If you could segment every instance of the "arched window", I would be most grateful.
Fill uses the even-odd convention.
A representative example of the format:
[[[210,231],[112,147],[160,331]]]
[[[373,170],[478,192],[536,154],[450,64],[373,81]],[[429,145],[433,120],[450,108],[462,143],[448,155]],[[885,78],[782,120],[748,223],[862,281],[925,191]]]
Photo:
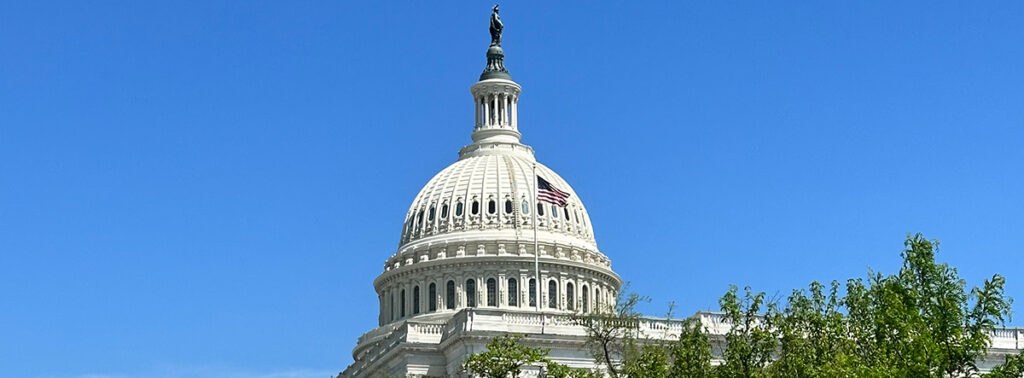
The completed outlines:
[[[429,210],[428,215],[428,221],[432,222],[433,220],[434,222],[435,214],[435,207],[432,205]]]
[[[579,213],[578,211],[574,209],[573,213],[574,215],[575,221],[578,225],[580,222]]]
[[[582,289],[582,293],[581,309],[583,313],[588,313],[589,311],[588,289],[587,285],[583,285],[581,289]]]
[[[566,221],[568,221],[570,220],[570,216],[568,208],[566,207],[567,208],[563,208],[564,216]]]
[[[504,209],[506,214],[510,214],[513,212],[514,208],[511,200],[507,199],[506,198],[505,205],[505,209]]]
[[[441,219],[447,219],[449,207],[447,203],[444,203],[441,208],[441,213],[440,215]]]
[[[522,202],[522,210],[523,214],[529,214],[530,212],[530,207],[528,201],[524,199]]]
[[[446,309],[455,309],[455,282],[450,280],[446,285]]]
[[[413,289],[413,314],[419,314],[420,310],[420,287],[416,285]]]
[[[538,203],[537,206],[537,215],[540,216],[544,216],[544,205],[540,203]]]
[[[574,290],[574,285],[571,283],[566,283],[566,293],[567,299],[566,306],[567,304],[567,309],[571,311],[575,311]]]
[[[400,291],[400,317],[405,317],[406,311],[405,305],[406,301],[406,293],[404,289]]]
[[[476,291],[475,282],[472,278],[466,281],[465,287],[467,303],[467,307],[476,307]]]
[[[496,204],[495,200],[492,199],[488,201],[488,214],[495,214],[496,212]]]
[[[423,210],[420,210],[417,215],[417,228],[421,228],[423,223],[423,217],[424,213]]]
[[[558,206],[555,204],[551,204],[551,210],[552,218],[555,220],[557,220],[558,216]]]
[[[518,306],[518,281],[514,278],[508,278],[508,302],[509,306]]]
[[[463,216],[463,204],[460,200],[456,205],[455,211],[455,215],[456,217],[460,217]]]
[[[489,278],[486,283],[487,287],[486,286],[487,294],[487,306],[496,307],[497,305],[497,301],[496,280],[493,278]]]
[[[388,297],[389,317],[392,322],[395,318],[394,303],[394,297],[393,292],[389,292]]]
[[[555,280],[550,280],[548,287],[548,308],[558,308],[558,291],[557,284]]]
[[[595,310],[596,312],[600,312],[604,310],[602,307],[602,299],[600,293],[600,289],[598,288],[594,288],[594,292]]]
[[[432,312],[437,310],[437,300],[436,285],[435,283],[431,283],[428,288],[428,311]]]
[[[478,215],[479,213],[479,201],[474,200],[471,205],[471,215]]]
[[[537,307],[537,288],[535,279],[530,279],[528,285],[529,293],[528,298],[529,296],[529,306],[533,307]]]

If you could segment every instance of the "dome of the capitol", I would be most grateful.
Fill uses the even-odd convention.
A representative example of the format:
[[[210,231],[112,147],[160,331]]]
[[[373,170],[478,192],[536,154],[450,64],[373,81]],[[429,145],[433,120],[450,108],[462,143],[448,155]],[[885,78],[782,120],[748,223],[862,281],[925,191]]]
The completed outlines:
[[[504,50],[500,47],[502,25],[495,6],[491,20],[491,44],[486,52],[487,63],[478,80],[470,87],[474,109],[469,143],[458,150],[458,159],[434,175],[416,194],[402,220],[397,249],[387,257],[373,285],[379,300],[378,327],[362,335],[353,351],[354,362],[340,377],[362,377],[384,372],[398,376],[457,376],[463,357],[442,357],[469,334],[462,328],[470,318],[489,317],[500,323],[553,332],[568,332],[544,324],[574,314],[596,311],[614,303],[623,280],[612,270],[610,259],[598,249],[590,216],[577,192],[562,176],[537,161],[533,148],[522,143],[518,115],[518,100],[523,88],[513,80],[504,63]],[[409,346],[432,362],[417,362],[415,368],[389,366],[397,355],[414,352],[401,346]],[[470,351],[459,346],[458,356]],[[559,327],[570,326],[560,319]]]
[[[504,54],[498,38],[487,50],[487,64],[478,81],[471,86],[475,118],[470,135],[472,142],[459,150],[459,158],[434,176],[416,195],[404,217],[397,250],[384,261],[383,272],[373,281],[380,301],[379,324],[384,325],[408,319],[444,319],[465,308],[482,307],[505,311],[574,313],[590,311],[602,302],[610,304],[623,281],[611,269],[610,259],[598,249],[589,215],[577,192],[559,175],[536,160],[533,148],[521,143],[518,118],[518,102],[522,87],[513,80],[504,65]]]

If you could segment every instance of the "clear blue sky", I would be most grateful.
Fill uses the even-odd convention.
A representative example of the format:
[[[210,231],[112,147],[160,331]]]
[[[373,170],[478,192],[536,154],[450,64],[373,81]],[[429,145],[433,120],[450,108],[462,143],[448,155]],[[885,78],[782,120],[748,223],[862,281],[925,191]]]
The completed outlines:
[[[325,377],[347,367],[357,336],[375,326],[377,305],[371,282],[396,246],[404,213],[422,184],[453,160],[472,129],[472,102],[468,89],[484,66],[490,2],[250,2],[205,0],[174,2],[109,1],[77,2],[4,1],[0,10],[0,377]],[[896,271],[905,233],[920,232],[943,241],[940,258],[958,267],[972,286],[996,271],[1007,276],[1009,294],[1024,299],[1024,31],[1022,2],[723,2],[646,4],[542,2],[504,2],[506,64],[524,89],[520,105],[521,130],[542,160],[572,183],[591,213],[599,245],[634,290],[654,298],[645,311],[658,315],[674,300],[681,315],[713,308],[730,283],[781,295],[812,281],[861,277],[869,267],[885,272]]]

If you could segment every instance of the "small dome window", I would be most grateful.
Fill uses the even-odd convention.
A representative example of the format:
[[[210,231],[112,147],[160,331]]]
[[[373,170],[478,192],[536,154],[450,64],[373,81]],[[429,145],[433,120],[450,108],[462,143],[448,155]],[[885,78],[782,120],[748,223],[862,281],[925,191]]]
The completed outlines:
[[[471,215],[478,215],[480,210],[480,208],[479,201],[474,200],[471,205]]]
[[[579,213],[578,211],[574,209],[574,214],[575,222],[580,224]]]
[[[551,207],[551,213],[553,218],[557,218],[558,216],[559,210],[558,212],[558,207],[556,204],[552,204]]]
[[[570,220],[570,216],[568,208],[563,208],[564,216],[566,221],[568,221]]]
[[[537,212],[538,216],[544,216],[544,208],[543,204],[539,203],[537,205]]]
[[[423,221],[423,210],[420,210],[417,215],[417,227],[422,227]]]
[[[492,199],[488,201],[488,214],[495,214],[496,212],[496,201]]]
[[[441,208],[441,213],[440,215],[441,219],[447,219],[449,207],[447,203],[444,203]]]
[[[435,207],[433,206],[431,206],[429,210],[428,221],[433,222],[435,217]]]
[[[464,216],[463,215],[463,211],[464,213],[463,207],[464,207],[462,202],[461,201],[456,204],[455,212],[455,216],[458,217]]]
[[[524,199],[522,202],[522,210],[523,214],[529,214],[530,212],[530,207],[528,201]]]
[[[505,209],[504,209],[506,214],[510,214],[513,212],[514,208],[511,200],[507,199],[506,198],[505,205]]]

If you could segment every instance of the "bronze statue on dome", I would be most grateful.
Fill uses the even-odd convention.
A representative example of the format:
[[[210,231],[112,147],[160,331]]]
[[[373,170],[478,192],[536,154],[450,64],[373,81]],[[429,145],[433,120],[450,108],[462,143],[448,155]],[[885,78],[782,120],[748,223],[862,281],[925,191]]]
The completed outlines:
[[[500,46],[502,30],[503,30],[503,24],[500,18],[499,13],[499,8],[498,4],[495,4],[492,9],[492,14],[490,20],[490,25],[489,30],[492,38],[491,43],[492,46]]]

